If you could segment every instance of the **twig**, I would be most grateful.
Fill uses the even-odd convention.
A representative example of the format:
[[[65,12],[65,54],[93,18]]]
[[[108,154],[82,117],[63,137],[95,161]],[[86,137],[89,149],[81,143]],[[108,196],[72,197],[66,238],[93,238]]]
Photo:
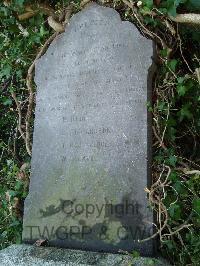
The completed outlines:
[[[163,142],[162,141],[162,140],[158,135],[154,126],[152,126],[153,132],[155,136],[159,142],[161,147],[166,150],[167,148]]]
[[[163,237],[167,236],[171,236],[175,234],[176,234],[183,229],[186,228],[193,226],[193,224],[184,224],[180,226],[178,226],[180,227],[176,230],[168,234],[163,234],[162,238]]]
[[[68,23],[72,14],[73,10],[73,4],[71,4],[66,8],[65,13],[63,25],[66,26]]]
[[[164,188],[167,184],[168,179],[171,172],[171,168],[169,166],[163,165],[163,169],[157,181],[151,186],[150,190],[146,190],[149,195],[149,200],[150,204],[154,204],[154,205],[158,206],[158,222],[160,227],[157,231],[156,233],[155,233],[151,236],[147,238],[143,239],[139,241],[140,243],[148,241],[154,238],[158,235],[160,235],[160,240],[162,243],[162,232],[165,228],[167,226],[168,220],[168,212],[166,207],[163,203],[162,201],[165,197],[166,196],[162,197],[160,195],[160,188]],[[163,183],[161,180],[161,178],[164,172],[165,168],[169,169],[168,170],[168,172],[164,181]],[[163,193],[164,195],[166,194],[164,193]],[[163,221],[163,225],[162,224]]]
[[[187,175],[191,175],[195,174],[200,175],[200,171],[198,170],[192,170],[188,171],[186,170],[183,172]]]
[[[59,33],[64,32],[64,28],[62,24],[56,21],[54,17],[53,16],[49,16],[48,18],[48,22],[49,26],[55,30],[57,32],[61,32]]]
[[[184,157],[178,156],[178,158],[182,159],[180,160],[185,160],[190,163],[198,167],[199,168],[200,168],[200,164],[198,164]]]
[[[161,140],[161,143],[163,143],[164,138],[167,127],[167,122],[169,118],[170,110],[170,106],[168,102],[168,110],[167,115],[165,128],[164,128]]]
[[[180,36],[178,32],[178,24],[177,26],[177,34],[180,45],[179,46],[181,54],[182,57],[184,61],[187,66],[189,71],[193,74],[193,72],[188,63],[183,54],[182,47],[182,41]]]
[[[81,9],[82,8],[90,2],[92,0],[82,0],[80,4]]]
[[[197,77],[199,85],[200,85],[200,68],[196,68],[195,70]]]
[[[25,133],[25,131],[24,133],[21,126],[22,124],[22,117],[20,105],[17,98],[15,93],[13,92],[11,92],[11,95],[14,100],[17,107],[18,115],[18,129],[20,133],[22,138],[25,140],[26,140]]]

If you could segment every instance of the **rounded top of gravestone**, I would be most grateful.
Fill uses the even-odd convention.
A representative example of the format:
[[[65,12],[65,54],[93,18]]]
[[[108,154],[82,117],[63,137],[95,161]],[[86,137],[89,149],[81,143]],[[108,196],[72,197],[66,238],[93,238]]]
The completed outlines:
[[[135,61],[141,61],[144,66],[144,68],[152,64],[151,57],[153,53],[153,42],[142,35],[133,23],[126,21],[122,21],[118,12],[111,8],[100,6],[95,3],[91,3],[81,11],[74,15],[70,20],[69,24],[66,25],[65,32],[57,36],[50,45],[46,53],[36,62],[35,81],[38,84],[45,84],[47,79],[44,72],[49,76],[53,75],[54,70],[53,66],[60,66],[64,60],[65,62],[65,67],[71,67],[71,59],[81,56],[81,52],[75,54],[74,50],[81,50],[87,48],[89,53],[94,43],[106,43],[108,39],[113,40],[117,43],[119,39],[124,39],[127,43],[131,42],[135,52]],[[93,37],[92,40],[89,33],[92,33]],[[71,55],[69,52],[71,49]]]

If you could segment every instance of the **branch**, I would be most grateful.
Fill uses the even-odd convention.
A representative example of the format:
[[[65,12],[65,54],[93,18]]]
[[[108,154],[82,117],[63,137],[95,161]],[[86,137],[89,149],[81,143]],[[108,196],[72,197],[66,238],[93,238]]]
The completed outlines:
[[[190,14],[177,14],[175,17],[171,16],[170,17],[171,20],[178,23],[189,23],[193,24],[200,25],[200,14],[188,13]]]
[[[199,85],[200,83],[200,68],[196,68],[195,70],[198,81]]]
[[[163,141],[158,135],[154,126],[152,126],[153,132],[155,136],[159,142],[160,143],[160,147],[161,147],[166,150],[167,148],[163,142]]]
[[[54,18],[53,16],[49,16],[48,18],[48,22],[49,26],[55,30],[57,32],[64,32],[64,28],[62,24],[62,23],[57,22]]]
[[[81,9],[82,8],[88,4],[91,0],[82,0],[80,4]]]
[[[18,113],[18,129],[21,135],[21,136],[25,141],[26,137],[25,139],[25,133],[23,131],[21,126],[22,122],[22,117],[20,105],[17,98],[15,93],[13,92],[11,92],[12,97],[14,100],[16,104]]]

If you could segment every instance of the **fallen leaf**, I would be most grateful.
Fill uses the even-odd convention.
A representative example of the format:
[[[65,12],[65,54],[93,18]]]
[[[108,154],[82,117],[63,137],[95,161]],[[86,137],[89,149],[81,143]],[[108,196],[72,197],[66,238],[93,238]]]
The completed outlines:
[[[18,15],[18,18],[20,21],[28,19],[34,16],[34,14],[35,16],[37,12],[31,11],[30,12],[26,12],[20,15]]]

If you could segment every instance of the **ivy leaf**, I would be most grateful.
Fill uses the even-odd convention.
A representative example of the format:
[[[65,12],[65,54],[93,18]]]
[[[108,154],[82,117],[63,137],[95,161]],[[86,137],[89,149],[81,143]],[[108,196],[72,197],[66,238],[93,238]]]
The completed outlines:
[[[200,9],[200,1],[198,0],[188,0],[187,4],[187,8],[190,10],[192,10],[199,11]]]
[[[148,112],[152,112],[153,110],[151,103],[148,101],[147,104],[147,108]]]
[[[7,192],[10,197],[15,197],[17,194],[17,192],[12,190],[8,190]]]
[[[15,189],[16,191],[20,191],[23,187],[23,183],[21,181],[17,181],[15,185]]]
[[[168,14],[175,17],[176,16],[176,12],[177,8],[180,4],[184,3],[188,0],[168,0],[167,3],[167,8]]]
[[[183,106],[178,114],[180,115],[179,121],[180,120],[181,121],[186,118],[189,120],[191,119],[193,115],[192,114],[189,109],[190,109],[190,105],[188,104],[187,104],[183,105]]]
[[[172,204],[169,209],[169,213],[172,219],[176,220],[176,221],[180,219],[181,217],[181,209],[179,205],[177,204]]]
[[[4,106],[11,105],[12,104],[12,100],[8,98],[4,100],[3,103]]]
[[[168,126],[167,133],[168,137],[173,141],[175,141],[176,137],[176,133],[177,131],[174,127],[170,126],[169,128]]]
[[[186,86],[182,85],[179,84],[177,87],[177,91],[179,96],[184,96],[187,90]]]
[[[160,51],[160,55],[164,58],[167,57],[168,53],[167,47],[166,49],[164,49]]]
[[[184,185],[183,185],[181,181],[177,180],[174,185],[173,187],[174,187],[176,191],[180,194],[180,198],[187,197],[188,195],[187,190]]]
[[[2,239],[6,237],[7,235],[7,231],[3,231],[0,235],[0,239]]]
[[[175,0],[174,3],[177,8],[181,3],[184,3],[188,0]]]
[[[175,166],[177,161],[177,160],[176,156],[170,156],[169,161],[169,163],[173,166]]]
[[[40,36],[42,37],[48,34],[49,32],[45,30],[44,26],[42,25],[40,28]]]
[[[5,76],[7,78],[9,78],[11,75],[12,68],[9,64],[5,64],[3,69],[1,70],[0,77],[1,78]]]
[[[175,17],[177,13],[176,12],[176,7],[173,5],[172,5],[168,7],[168,14],[174,17]]]
[[[181,84],[185,81],[185,77],[178,77],[177,80],[179,84]]]
[[[15,4],[21,7],[23,6],[25,0],[15,0],[15,2],[14,0]]]
[[[167,246],[170,251],[174,251],[175,249],[175,245],[173,241],[171,240],[167,240],[165,241],[165,245],[167,245]]]
[[[194,199],[193,202],[193,208],[196,213],[200,216],[200,199],[198,198],[196,199]]]
[[[168,62],[168,66],[171,70],[171,71],[175,72],[176,71],[176,67],[178,63],[178,61],[176,59],[172,59],[172,60]]]
[[[158,103],[158,110],[161,112],[165,110],[167,110],[166,103],[163,101],[159,102]]]
[[[133,258],[137,258],[140,257],[140,253],[139,252],[134,250],[133,252],[132,250],[132,256]]]
[[[171,174],[169,176],[169,180],[173,181],[177,181],[178,180],[178,176],[176,172],[171,172]]]
[[[20,225],[20,221],[19,220],[15,220],[8,226],[10,227],[14,227],[18,225]]]
[[[170,155],[170,157],[166,160],[171,166],[175,167],[176,165],[177,160],[176,156],[172,155]]]
[[[153,8],[153,0],[143,0],[144,4],[150,9]]]

